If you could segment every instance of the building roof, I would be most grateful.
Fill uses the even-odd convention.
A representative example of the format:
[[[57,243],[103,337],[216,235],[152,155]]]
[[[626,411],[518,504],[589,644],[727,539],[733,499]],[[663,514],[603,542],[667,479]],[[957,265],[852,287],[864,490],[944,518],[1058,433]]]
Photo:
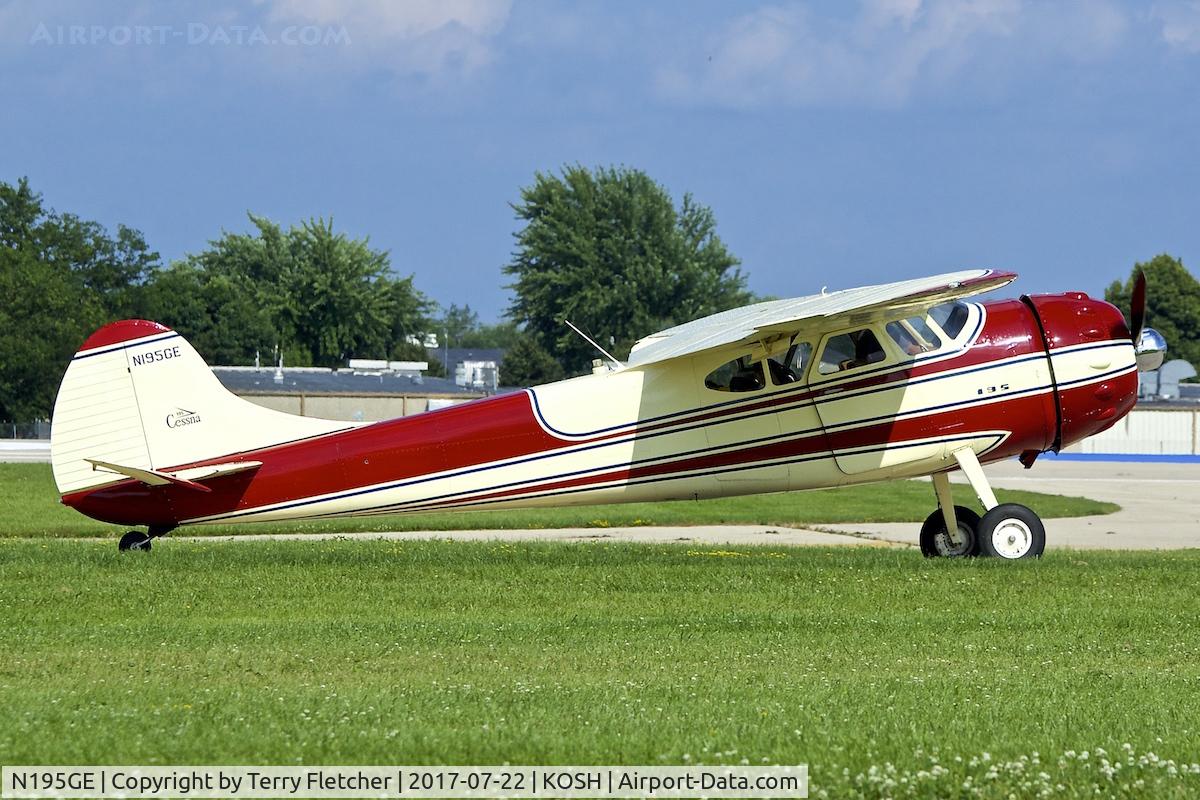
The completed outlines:
[[[259,393],[268,394],[338,394],[400,396],[460,395],[477,396],[478,393],[457,385],[451,380],[426,376],[411,377],[388,373],[378,374],[356,373],[352,371],[305,368],[283,368],[283,382],[275,382],[276,369],[268,367],[257,370],[252,367],[217,367],[212,369],[225,388],[237,394]]]
[[[493,361],[498,367],[502,361],[506,350],[499,348],[436,348],[429,350],[430,355],[438,359],[449,371],[456,365],[465,361]]]

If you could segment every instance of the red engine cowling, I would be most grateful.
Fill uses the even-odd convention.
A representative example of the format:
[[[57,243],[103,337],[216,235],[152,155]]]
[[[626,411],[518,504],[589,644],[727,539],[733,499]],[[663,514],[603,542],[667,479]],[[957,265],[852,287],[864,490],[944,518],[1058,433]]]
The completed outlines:
[[[1055,384],[1055,398],[1058,430],[1052,449],[1056,451],[1109,428],[1132,408],[1137,398],[1138,380],[1130,333],[1122,313],[1112,305],[1079,292],[1027,296],[1021,298],[1038,319],[1044,344],[1051,360],[1051,374]]]

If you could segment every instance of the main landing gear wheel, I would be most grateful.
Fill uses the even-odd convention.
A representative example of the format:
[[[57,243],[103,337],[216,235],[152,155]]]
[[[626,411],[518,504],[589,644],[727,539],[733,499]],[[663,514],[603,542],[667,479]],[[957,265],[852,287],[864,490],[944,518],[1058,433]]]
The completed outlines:
[[[151,551],[152,539],[148,534],[138,531],[132,530],[125,533],[121,538],[118,544],[119,551],[124,552],[132,550],[139,551]]]
[[[1010,560],[1040,557],[1044,551],[1046,540],[1045,530],[1042,521],[1031,509],[1019,504],[1006,503],[997,505],[987,512],[980,521],[976,530],[982,554]]]
[[[980,520],[979,515],[971,509],[957,505],[954,507],[958,531],[953,534],[948,533],[943,513],[939,507],[925,520],[920,533],[920,548],[925,557],[969,557],[979,555],[980,551],[977,531]]]

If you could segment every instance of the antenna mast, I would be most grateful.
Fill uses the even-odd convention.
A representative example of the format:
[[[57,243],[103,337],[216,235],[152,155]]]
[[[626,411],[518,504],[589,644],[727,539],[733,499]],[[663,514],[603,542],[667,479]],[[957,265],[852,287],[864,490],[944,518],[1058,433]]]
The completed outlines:
[[[619,368],[623,368],[624,365],[596,342],[592,338],[587,335],[569,320],[564,318],[564,323],[607,358],[614,365]]]

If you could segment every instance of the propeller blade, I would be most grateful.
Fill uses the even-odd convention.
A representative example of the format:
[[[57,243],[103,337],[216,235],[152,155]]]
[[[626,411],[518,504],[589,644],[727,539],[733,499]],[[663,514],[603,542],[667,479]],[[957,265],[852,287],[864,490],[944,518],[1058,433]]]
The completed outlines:
[[[1131,308],[1130,325],[1131,339],[1136,348],[1140,338],[1145,320],[1146,286],[1146,278],[1144,272],[1139,270],[1133,289],[1131,299]]]

